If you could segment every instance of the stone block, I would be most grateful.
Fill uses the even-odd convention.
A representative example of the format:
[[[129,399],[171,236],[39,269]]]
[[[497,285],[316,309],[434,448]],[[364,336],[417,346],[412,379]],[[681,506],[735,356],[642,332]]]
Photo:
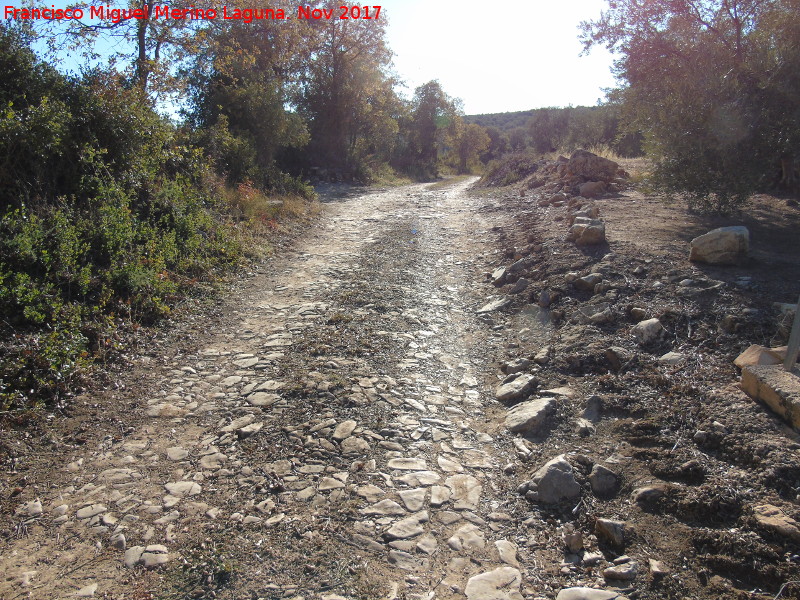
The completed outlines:
[[[774,412],[794,428],[800,428],[800,368],[796,367],[790,372],[785,370],[782,365],[749,365],[742,369],[741,388],[751,397],[764,403]]]

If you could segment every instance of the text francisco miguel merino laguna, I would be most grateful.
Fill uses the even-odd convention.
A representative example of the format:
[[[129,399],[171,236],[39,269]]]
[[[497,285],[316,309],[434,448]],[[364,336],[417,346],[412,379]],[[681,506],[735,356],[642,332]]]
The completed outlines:
[[[58,9],[54,6],[38,8],[18,8],[5,5],[4,18],[18,20],[79,20],[85,17],[92,19],[107,19],[115,23],[131,19],[177,19],[208,20],[220,18],[241,20],[247,23],[257,19],[285,19],[290,18],[283,9],[264,8],[252,9],[231,8],[224,6],[219,10],[211,8],[203,9],[194,7],[178,9],[165,5],[146,5],[140,8],[130,9],[120,9],[107,6],[96,6],[88,7],[88,12],[81,8],[72,8]],[[343,5],[338,7],[323,9],[299,6],[297,19],[378,19],[382,6]]]

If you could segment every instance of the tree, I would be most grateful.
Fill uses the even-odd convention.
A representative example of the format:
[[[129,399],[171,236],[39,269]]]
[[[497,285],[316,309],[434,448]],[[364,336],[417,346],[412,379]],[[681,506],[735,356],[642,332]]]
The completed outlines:
[[[490,140],[489,144],[485,151],[481,154],[480,158],[482,162],[487,163],[491,160],[497,159],[507,152],[508,148],[508,138],[496,127],[490,126],[484,128]]]
[[[193,123],[199,130],[199,137],[206,151],[213,159],[218,170],[225,173],[232,184],[248,181],[262,187],[274,187],[274,179],[282,180],[275,168],[276,157],[285,149],[304,147],[308,142],[308,130],[301,116],[289,108],[292,86],[297,84],[304,71],[308,56],[304,27],[299,21],[261,20],[249,23],[233,19],[206,33],[202,52],[196,57],[190,70],[191,107],[188,112]]]
[[[365,153],[390,150],[394,127],[389,121],[395,116],[398,101],[394,95],[389,71],[391,64],[391,52],[386,44],[384,20],[378,19],[343,20],[331,19],[314,23],[308,28],[309,60],[300,80],[295,103],[308,122],[311,135],[309,153],[313,164],[334,167],[352,172],[358,170]],[[365,140],[372,135],[377,135],[380,140],[375,146]]]
[[[177,77],[177,65],[195,52],[198,33],[203,27],[204,20],[192,18],[189,10],[197,14],[216,7],[206,0],[173,0],[167,5],[159,5],[159,9],[167,8],[171,11],[184,11],[185,18],[165,18],[156,16],[156,6],[148,0],[91,0],[69,6],[84,11],[84,19],[48,20],[37,21],[37,35],[45,39],[50,49],[50,60],[57,61],[64,52],[79,53],[88,61],[103,58],[113,68],[117,68],[126,73],[130,82],[153,96],[162,98],[181,88],[181,79]]]
[[[463,129],[458,143],[459,173],[467,173],[471,172],[471,167],[478,162],[480,153],[487,149],[491,141],[489,136],[484,128],[476,124],[467,124]]]
[[[412,104],[412,117],[410,125],[411,135],[411,170],[420,178],[436,177],[438,173],[439,150],[444,151],[448,134],[452,138],[453,128],[457,126],[460,102],[449,97],[444,91],[438,81],[433,80],[416,88]]]
[[[582,24],[585,48],[601,43],[622,55],[614,69],[624,85],[620,92],[623,118],[644,134],[646,148],[655,161],[655,179],[666,191],[684,193],[693,205],[721,209],[740,202],[752,193],[773,188],[781,179],[776,175],[784,165],[783,184],[790,185],[797,165],[800,140],[800,57],[796,41],[800,38],[800,2],[793,0],[612,0],[598,21]]]

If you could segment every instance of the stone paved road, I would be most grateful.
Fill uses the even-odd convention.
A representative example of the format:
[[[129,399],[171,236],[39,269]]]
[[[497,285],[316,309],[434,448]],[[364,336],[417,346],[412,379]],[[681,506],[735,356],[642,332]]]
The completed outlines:
[[[138,426],[126,437],[96,440],[64,457],[61,473],[35,497],[23,497],[15,514],[16,539],[0,548],[0,598],[63,598],[78,597],[153,598],[378,598],[499,600],[520,598],[525,572],[518,563],[519,526],[502,510],[512,484],[503,469],[514,459],[514,447],[494,423],[491,319],[477,316],[475,310],[490,300],[476,290],[490,249],[487,233],[500,217],[480,211],[481,200],[466,195],[468,182],[433,191],[418,185],[330,202],[320,223],[285,256],[276,259],[235,298],[235,309],[201,336],[196,353],[138,370],[142,388],[154,391],[125,408],[139,416]]]

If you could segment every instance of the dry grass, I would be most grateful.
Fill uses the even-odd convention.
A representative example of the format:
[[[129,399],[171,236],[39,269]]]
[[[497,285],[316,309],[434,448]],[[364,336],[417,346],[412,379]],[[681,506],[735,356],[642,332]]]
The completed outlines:
[[[309,201],[297,195],[268,195],[246,183],[234,187],[228,186],[220,187],[217,191],[226,201],[237,224],[239,239],[249,257],[257,259],[264,258],[272,254],[272,242],[276,236],[285,233],[296,224],[310,220],[320,212],[321,208],[317,201]]]

